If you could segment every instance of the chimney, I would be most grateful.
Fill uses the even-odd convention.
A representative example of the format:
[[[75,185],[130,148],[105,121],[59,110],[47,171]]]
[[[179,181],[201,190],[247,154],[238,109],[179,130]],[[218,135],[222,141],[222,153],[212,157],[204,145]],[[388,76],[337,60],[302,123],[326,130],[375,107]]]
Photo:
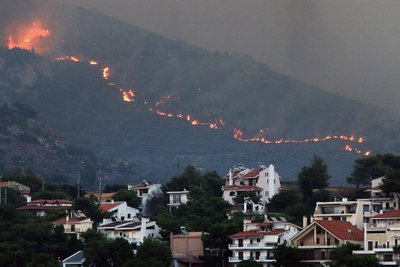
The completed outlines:
[[[229,185],[233,185],[232,171],[230,168],[229,173]]]
[[[268,187],[269,194],[269,198],[272,198],[275,194],[275,176],[274,165],[270,164],[269,166],[268,175],[267,179],[269,180]]]
[[[147,222],[150,220],[147,218],[142,217],[141,220],[141,229],[140,227],[141,234],[143,237],[143,239],[146,235],[146,230]]]
[[[308,216],[303,216],[303,228],[306,228],[308,225]]]

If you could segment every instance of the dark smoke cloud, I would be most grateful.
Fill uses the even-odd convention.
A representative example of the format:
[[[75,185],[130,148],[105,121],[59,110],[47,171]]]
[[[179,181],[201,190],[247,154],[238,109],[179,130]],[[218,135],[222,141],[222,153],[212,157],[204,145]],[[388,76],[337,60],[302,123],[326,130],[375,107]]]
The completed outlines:
[[[369,0],[256,0],[249,1],[239,0],[116,0],[59,0],[60,2],[79,5],[97,10],[143,28],[171,38],[181,39],[213,51],[218,50],[247,54],[266,63],[272,68],[336,93],[372,103],[376,105],[400,111],[400,106],[397,102],[400,98],[400,0],[387,0],[383,1]]]

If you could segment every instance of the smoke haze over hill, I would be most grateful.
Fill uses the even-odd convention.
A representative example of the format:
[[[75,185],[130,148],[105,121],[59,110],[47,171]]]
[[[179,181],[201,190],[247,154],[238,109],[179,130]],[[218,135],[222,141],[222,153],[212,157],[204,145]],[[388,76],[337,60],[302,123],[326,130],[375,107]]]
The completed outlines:
[[[378,1],[372,0],[259,0],[251,1],[233,0],[205,1],[187,0],[120,0],[116,1],[100,0],[64,0],[60,2],[73,4],[95,9],[140,27],[174,39],[180,39],[213,51],[217,49],[223,51],[236,52],[249,55],[268,64],[272,68],[318,86],[326,90],[394,110],[400,111],[400,107],[397,103],[400,98],[400,22],[400,2],[395,0]]]

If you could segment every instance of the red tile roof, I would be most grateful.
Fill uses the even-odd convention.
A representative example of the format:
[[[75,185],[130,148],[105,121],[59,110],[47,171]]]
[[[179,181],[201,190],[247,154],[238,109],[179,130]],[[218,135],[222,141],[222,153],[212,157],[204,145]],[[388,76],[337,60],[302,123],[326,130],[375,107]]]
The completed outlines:
[[[349,222],[341,221],[316,220],[315,222],[338,238],[342,240],[349,240],[360,241],[364,240],[363,232],[354,226]]]
[[[153,185],[155,185],[154,183],[148,182],[144,182],[139,184],[133,185],[131,185],[131,188],[134,189],[146,189]]]
[[[69,222],[72,223],[76,223],[90,218],[87,217],[83,217],[75,218],[77,217],[73,217],[68,219],[68,224]],[[64,218],[56,219],[58,220],[53,221],[53,224],[62,224],[67,223],[65,216]]]
[[[261,231],[257,232],[253,231],[240,232],[233,235],[229,236],[229,238],[234,238],[251,237],[261,236],[270,235],[278,235],[282,234],[288,230],[280,229],[275,229],[277,230],[267,231]]]
[[[248,179],[249,178],[253,178],[257,177],[262,170],[261,168],[255,168],[257,169],[253,169],[244,175],[242,178]]]
[[[223,187],[224,190],[229,190],[246,191],[262,191],[262,188],[255,186],[249,186],[233,185],[228,185]]]
[[[387,211],[381,214],[376,215],[372,217],[371,218],[371,219],[375,219],[392,218],[400,218],[400,210],[390,210],[388,211]]]
[[[31,205],[21,207],[16,209],[19,210],[29,210],[33,211],[50,210],[70,210],[74,208],[71,206],[43,206]]]
[[[120,205],[122,203],[103,203],[101,204],[100,205],[100,210],[107,212],[108,211]]]

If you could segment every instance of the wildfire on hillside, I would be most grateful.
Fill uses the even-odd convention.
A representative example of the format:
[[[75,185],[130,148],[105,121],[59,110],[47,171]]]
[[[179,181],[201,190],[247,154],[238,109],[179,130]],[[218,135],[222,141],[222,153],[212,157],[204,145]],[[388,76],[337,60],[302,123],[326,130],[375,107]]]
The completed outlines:
[[[189,114],[183,115],[185,114],[180,113],[174,114],[176,113],[165,112],[160,110],[160,106],[163,104],[165,100],[171,100],[172,98],[171,96],[167,95],[148,108],[149,111],[160,116],[162,116],[170,118],[175,118],[189,122],[190,124],[194,126],[203,125],[208,127],[211,129],[219,129],[223,126],[225,125],[223,120],[221,119],[210,119],[207,123],[206,121],[202,121],[199,119],[195,119]],[[179,98],[175,98],[175,101],[180,102]],[[146,101],[145,100],[145,105],[149,105],[150,104]]]
[[[20,25],[13,27],[9,28],[8,32],[11,32],[7,36],[7,47],[10,49],[15,48],[19,48],[29,50],[33,50],[39,54],[44,54],[49,52],[49,46],[44,43],[43,39],[50,36],[50,30],[43,26],[43,25],[39,20],[35,19],[30,23],[24,26]]]
[[[45,42],[51,33],[39,20],[36,19],[25,25],[19,25],[16,27],[9,27],[8,32],[11,34],[6,35],[6,44],[9,49],[16,48],[31,50],[39,54],[44,54],[49,53],[49,44]],[[354,136],[340,135],[330,135],[323,137],[314,137],[296,140],[294,139],[284,139],[284,138],[273,140],[268,139],[263,129],[260,129],[257,135],[250,138],[246,138],[242,129],[238,128],[234,128],[233,133],[233,138],[242,142],[258,142],[266,144],[279,144],[294,143],[298,144],[314,142],[322,142],[332,140],[340,140],[350,144],[346,144],[344,148],[345,151],[353,152],[367,156],[371,155],[371,151],[363,151],[355,145],[361,145],[364,141],[364,137],[355,138]],[[167,101],[171,101],[180,102],[180,98],[167,95],[163,97],[151,106],[148,101],[144,101],[148,111],[156,115],[169,118],[173,118],[185,121],[194,126],[205,126],[211,129],[220,129],[226,126],[225,121],[211,112],[208,120],[201,120],[190,114],[168,112],[163,110],[162,106]],[[58,56],[55,60],[59,61],[82,62],[94,66],[100,65],[102,67],[98,67],[103,79],[106,80],[108,85],[120,91],[122,100],[126,102],[134,102],[137,96],[136,91],[132,89],[125,89],[118,87],[115,81],[111,80],[111,72],[110,67],[104,65],[95,60],[88,60],[76,56],[68,55],[66,56]]]
[[[233,137],[237,140],[243,142],[259,142],[267,144],[271,144],[294,143],[298,144],[307,143],[312,143],[323,142],[331,140],[340,140],[352,142],[360,144],[364,143],[364,139],[365,138],[361,137],[356,140],[355,136],[337,135],[330,135],[323,137],[315,137],[296,140],[297,139],[284,139],[270,140],[266,137],[261,135],[264,135],[264,130],[260,129],[258,135],[250,138],[244,138],[244,134],[243,130],[239,128],[235,128],[233,131]],[[345,147],[345,151],[354,152],[358,154],[362,154],[368,157],[371,153],[371,151],[363,151],[356,147],[352,147],[351,145],[347,144]]]
[[[136,95],[135,91],[131,89],[127,91],[123,91],[122,89],[119,90],[122,92],[123,100],[123,101],[128,102],[133,102],[135,99]]]

